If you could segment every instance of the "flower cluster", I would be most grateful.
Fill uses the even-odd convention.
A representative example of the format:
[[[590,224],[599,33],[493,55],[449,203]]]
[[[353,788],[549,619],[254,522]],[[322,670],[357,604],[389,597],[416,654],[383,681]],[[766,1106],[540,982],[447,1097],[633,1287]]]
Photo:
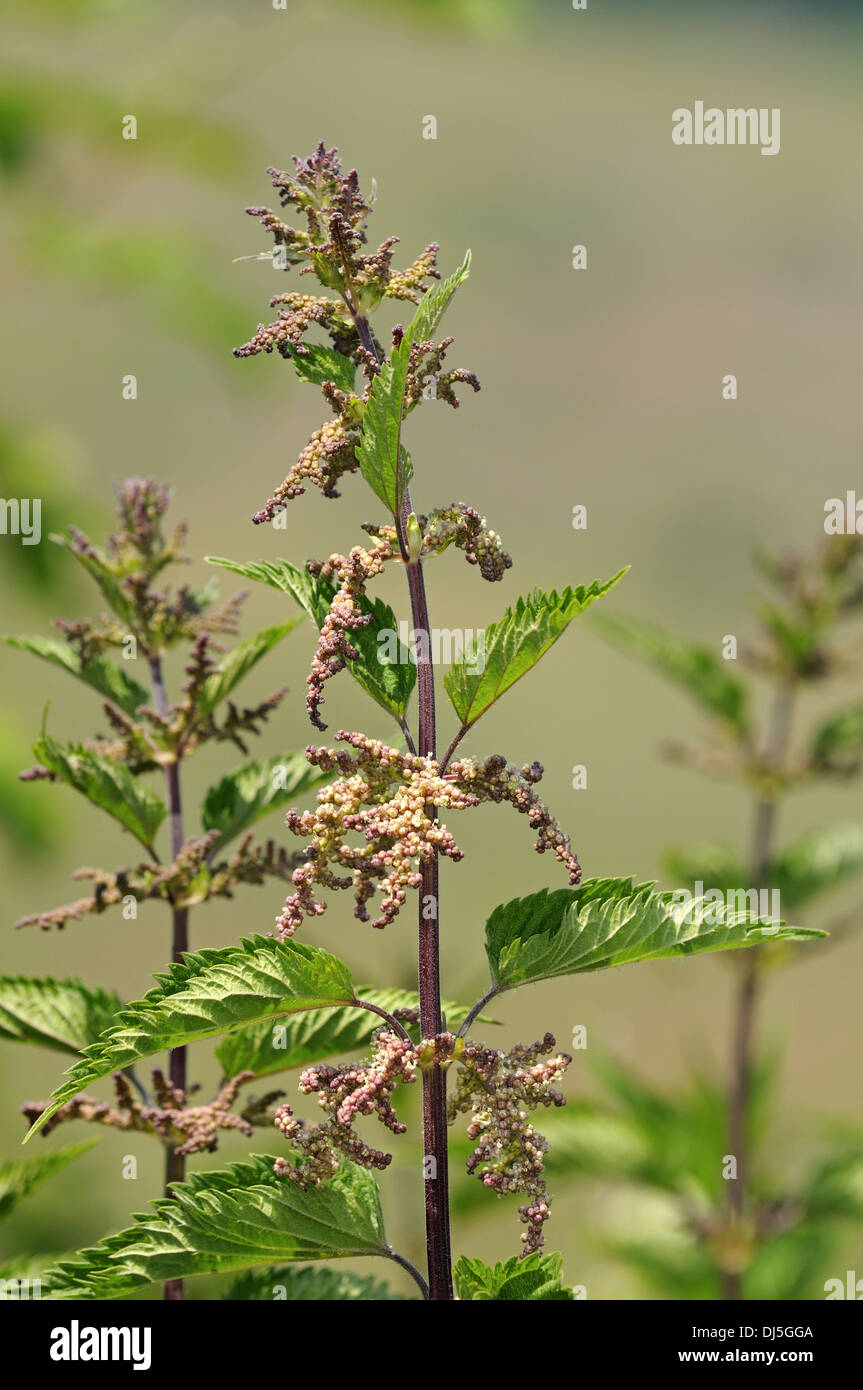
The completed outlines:
[[[568,871],[570,884],[574,886],[581,881],[581,869],[576,856],[572,851],[570,837],[561,830],[546,804],[538,797],[532,787],[542,779],[544,769],[537,761],[518,770],[501,755],[495,754],[480,763],[472,759],[464,759],[452,762],[448,771],[460,788],[476,796],[478,801],[509,802],[519,813],[527,815],[529,823],[538,834],[534,847],[539,854],[550,850]]]
[[[211,1102],[198,1106],[188,1106],[185,1092],[171,1085],[160,1070],[156,1069],[151,1074],[155,1103],[135,1098],[129,1079],[121,1071],[112,1076],[117,1108],[82,1094],[68,1102],[43,1126],[42,1132],[45,1136],[59,1124],[73,1120],[81,1120],[125,1131],[135,1131],[154,1135],[170,1146],[175,1154],[184,1156],[199,1152],[213,1152],[217,1149],[219,1130],[233,1129],[250,1138],[254,1132],[251,1123],[243,1116],[229,1113],[240,1087],[255,1074],[246,1070],[224,1084]],[[46,1108],[48,1102],[27,1102],[20,1107],[29,1124],[34,1123]]]
[[[68,922],[99,914],[130,899],[137,904],[149,900],[160,900],[177,907],[187,907],[218,897],[231,898],[236,887],[242,884],[260,886],[268,878],[289,879],[301,858],[299,854],[290,855],[272,840],[255,844],[251,831],[245,835],[231,859],[212,863],[212,851],[220,833],[214,830],[202,837],[192,837],[186,841],[173,861],[165,865],[143,860],[131,868],[114,872],[83,866],[73,874],[73,880],[93,882],[93,891],[91,895],[53,909],[21,918],[15,923],[15,927],[39,926],[42,930],[63,929]]]
[[[289,811],[286,823],[295,834],[312,839],[303,864],[291,875],[294,887],[276,924],[282,939],[293,935],[305,916],[321,915],[326,906],[315,898],[315,888],[354,889],[356,917],[368,921],[367,904],[379,885],[383,896],[373,927],[383,928],[393,921],[406,899],[407,888],[418,889],[421,882],[420,864],[438,852],[457,862],[464,854],[435,812],[440,809],[465,809],[487,802],[508,802],[527,817],[537,833],[536,848],[539,853],[551,849],[568,870],[571,884],[580,881],[581,871],[569,841],[533,788],[543,773],[537,762],[518,770],[496,755],[481,763],[468,759],[454,762],[445,774],[436,760],[402,752],[361,734],[338,731],[337,741],[349,744],[356,752],[310,747],[305,752],[310,763],[324,771],[337,771],[340,775],[318,792],[318,808],[308,812]],[[357,846],[347,843],[345,836],[356,832],[364,842]],[[333,866],[348,870],[348,876],[339,876]]]
[[[449,1122],[462,1113],[471,1115],[467,1135],[477,1145],[467,1161],[467,1173],[476,1175],[484,1186],[500,1195],[523,1192],[530,1200],[519,1208],[520,1219],[528,1227],[522,1236],[522,1258],[542,1248],[544,1223],[548,1218],[551,1199],[547,1194],[543,1161],[549,1145],[529,1121],[529,1112],[539,1106],[562,1106],[566,1099],[553,1087],[572,1059],[564,1053],[550,1056],[555,1046],[555,1038],[548,1032],[540,1042],[517,1046],[507,1053],[468,1043],[461,1058],[456,1088],[449,1102]]]
[[[324,297],[289,292],[273,296],[269,302],[271,308],[279,307],[276,321],[267,326],[260,324],[254,336],[245,344],[233,350],[234,356],[241,358],[265,353],[270,354],[276,348],[283,358],[290,358],[292,351],[300,355],[308,355],[308,350],[302,343],[303,336],[313,323],[325,328],[332,328],[340,309],[337,302]]]
[[[356,658],[358,653],[348,635],[372,622],[372,613],[364,613],[361,606],[367,582],[382,571],[385,563],[393,558],[394,550],[389,538],[380,540],[369,550],[355,546],[346,557],[335,553],[324,563],[308,562],[307,569],[316,577],[337,580],[338,587],[331,601],[329,611],[320,630],[318,644],[307,681],[308,688],[307,709],[312,724],[322,731],[327,727],[320,718],[319,708],[323,700],[323,688],[326,681],[343,669],[347,660]]]
[[[454,391],[455,382],[462,382],[478,393],[481,384],[475,374],[463,368],[443,371],[443,363],[447,350],[454,340],[450,335],[437,344],[430,340],[412,343],[409,349],[404,401],[406,414],[423,399],[440,399],[456,409],[460,403]],[[403,336],[403,330],[398,325],[393,332],[393,345],[398,346]]]
[[[183,584],[174,592],[156,590],[154,580],[168,564],[186,562],[180,552],[187,528],[181,523],[167,541],[162,532],[162,518],[170,500],[170,490],[151,479],[132,479],[125,481],[117,492],[118,531],[107,538],[105,549],[97,548],[77,527],[70,527],[68,536],[60,538],[66,548],[97,582],[113,613],[82,621],[55,620],[85,665],[110,647],[122,647],[133,633],[145,655],[183,640],[195,640],[202,632],[236,634],[239,608],[247,595],[241,593],[217,609],[213,607],[215,593],[210,589],[196,591]]]
[[[363,254],[366,220],[372,205],[360,192],[356,170],[344,175],[335,149],[327,150],[322,141],[309,159],[294,159],[294,172],[268,169],[283,208],[292,207],[303,215],[305,228],[292,227],[268,207],[247,208],[273,237],[286,269],[301,265],[300,274],[313,274],[335,297],[289,292],[272,296],[269,306],[278,312],[271,324],[260,324],[250,340],[233,351],[238,358],[278,352],[285,358],[294,358],[300,377],[318,382],[334,416],[315,431],[293,467],[252,519],[257,524],[269,521],[310,482],[329,498],[338,497],[338,479],[357,469],[356,450],[371,382],[380,370],[384,353],[366,317],[385,297],[419,304],[431,281],[440,278],[436,266],[438,246],[432,242],[407,270],[393,271],[391,262],[399,238],[389,237],[372,254]],[[422,399],[442,399],[455,408],[459,404],[454,388],[459,381],[479,391],[477,376],[463,368],[445,369],[443,364],[451,337],[438,344],[425,340],[410,347],[403,403],[405,415]],[[304,335],[315,326],[326,332],[340,357],[338,381],[323,379],[317,364],[312,372],[301,364],[311,356]],[[360,366],[367,383],[361,395],[342,388]],[[399,325],[392,332],[393,349],[401,344],[404,330]]]
[[[491,582],[500,581],[512,564],[512,558],[504,548],[498,534],[488,527],[486,520],[473,508],[462,503],[453,503],[448,507],[436,510],[428,517],[420,517],[419,521],[423,536],[423,554],[437,554],[452,544],[464,552],[468,564],[478,566],[483,579]]]
[[[294,1116],[290,1104],[281,1106],[275,1116],[275,1124],[293,1149],[301,1155],[298,1165],[279,1157],[274,1166],[275,1172],[303,1185],[321,1185],[337,1172],[343,1157],[369,1169],[384,1169],[390,1164],[391,1156],[366,1144],[354,1132],[352,1126],[357,1117],[373,1114],[393,1134],[405,1133],[406,1126],[397,1119],[391,1099],[395,1086],[414,1082],[420,1052],[409,1039],[386,1027],[374,1034],[372,1059],[338,1066],[314,1066],[302,1073],[299,1088],[303,1094],[317,1094],[319,1104],[328,1117],[323,1123],[308,1128]]]
[[[379,883],[383,896],[373,927],[383,928],[393,920],[405,901],[407,889],[420,887],[419,862],[439,852],[456,861],[464,857],[449,831],[433,816],[433,808],[464,808],[478,804],[479,798],[460,789],[453,780],[441,776],[439,765],[434,760],[400,752],[360,733],[337,732],[336,740],[351,745],[357,752],[310,747],[305,751],[309,762],[325,771],[338,771],[341,775],[319,791],[316,811],[288,814],[286,824],[295,834],[311,838],[306,862],[293,873],[294,888],[277,923],[281,938],[292,936],[306,915],[320,915],[326,907],[314,897],[315,888],[355,889],[355,917],[368,921],[367,904]],[[357,833],[364,842],[355,847],[346,842],[346,834]],[[349,870],[349,877],[338,877],[331,865]]]
[[[266,722],[286,694],[288,687],[282,686],[253,707],[239,707],[230,699],[225,701],[225,714],[218,717],[207,696],[208,684],[219,668],[213,649],[219,651],[209,632],[202,632],[196,639],[185,668],[186,680],[182,687],[184,699],[161,713],[149,707],[142,708],[138,713],[154,732],[161,746],[171,749],[175,759],[211,740],[233,742],[244,754],[248,751],[243,734],[260,734],[260,725]],[[116,729],[120,721],[113,721]]]
[[[358,467],[355,450],[359,441],[363,407],[368,395],[368,385],[361,397],[344,391],[330,382],[325,382],[321,389],[336,418],[325,422],[316,430],[292,467],[265,504],[252,518],[255,525],[267,522],[283,509],[286,503],[304,492],[306,483],[312,483],[327,498],[338,498],[337,483],[344,474],[355,472]]]
[[[283,251],[285,269],[302,264],[301,273],[314,273],[323,285],[338,292],[356,314],[375,307],[384,296],[418,303],[430,280],[439,278],[436,263],[438,247],[432,242],[406,271],[391,270],[392,252],[399,239],[391,236],[371,255],[360,255],[360,249],[366,242],[365,225],[373,203],[360,192],[357,171],[344,174],[335,148],[328,150],[321,141],[313,154],[305,159],[294,158],[294,172],[268,168],[273,186],[278,192],[282,211],[291,206],[305,218],[305,229],[293,228],[268,207],[249,207],[246,213],[258,219]]]

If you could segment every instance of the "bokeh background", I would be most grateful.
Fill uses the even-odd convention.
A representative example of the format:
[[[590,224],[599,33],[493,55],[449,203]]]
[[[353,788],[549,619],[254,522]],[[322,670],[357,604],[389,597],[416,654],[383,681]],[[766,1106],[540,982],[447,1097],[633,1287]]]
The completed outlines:
[[[371,509],[357,478],[337,504],[307,493],[279,533],[249,524],[321,418],[320,402],[278,357],[236,362],[229,349],[249,337],[281,282],[266,263],[235,261],[267,245],[244,206],[272,202],[267,164],[282,166],[323,138],[379,190],[370,239],[399,234],[405,263],[434,238],[447,273],[471,246],[474,270],[448,319],[453,361],[477,371],[483,389],[457,412],[423,409],[410,422],[419,509],[461,498],[484,511],[516,558],[505,584],[491,588],[449,554],[429,574],[433,623],[477,628],[529,587],[581,583],[633,566],[609,604],[717,646],[725,633],[750,634],[751,551],[817,541],[826,497],[843,495],[859,476],[862,32],[860,5],[628,4],[461,0],[367,4],[199,0],[7,0],[0,142],[3,182],[0,277],[7,308],[0,395],[2,495],[43,497],[43,534],[77,523],[99,536],[111,520],[111,483],[133,473],[169,479],[190,529],[191,579],[210,578],[203,554],[302,560],[353,544]],[[661,852],[696,839],[742,839],[748,810],[736,791],[664,765],[655,752],[663,736],[700,727],[687,702],[604,646],[583,623],[486,719],[475,746],[546,764],[545,795],[571,833],[587,873],[658,877]],[[137,998],[167,958],[167,916],[149,903],[132,923],[107,914],[52,935],[11,929],[16,917],[73,898],[77,864],[120,865],[129,842],[65,790],[15,784],[46,701],[56,737],[89,737],[99,719],[94,699],[53,669],[8,650],[2,656],[3,970],[80,976]],[[652,964],[546,985],[505,999],[499,1012],[509,1042],[586,1025],[590,1042],[670,1085],[695,1064],[723,1072],[732,976],[718,960]],[[859,1015],[863,934],[813,952],[771,985],[762,1032],[786,1049],[769,1152],[783,1173],[806,1160],[819,1116],[860,1122]],[[517,816],[487,808],[455,826],[467,858],[443,869],[444,992],[469,1002],[483,986],[482,924],[494,904],[559,880]],[[4,1230],[5,1250],[68,1250],[96,1240],[160,1190],[160,1154],[140,1141],[138,1182],[119,1177],[129,1138],[108,1131],[100,1146],[26,1204]],[[590,1297],[636,1297],[641,1289],[606,1253],[609,1235],[653,1220],[632,1194],[594,1182],[559,1192],[548,1239]],[[1,538],[4,631],[48,632],[51,618],[93,611],[96,600],[59,548]],[[781,154],[672,146],[670,112],[699,98],[721,106],[781,107]],[[337,899],[314,933],[369,982],[413,983],[413,942],[408,917],[382,935],[361,928]],[[312,633],[303,626],[254,677],[261,695],[287,679],[293,689],[258,748],[266,753],[307,743],[303,691]],[[0,1158],[18,1156],[20,1100],[45,1095],[58,1081],[58,1058],[5,1044],[0,1051]],[[281,897],[276,887],[193,913],[193,945],[218,945],[269,927]],[[394,1244],[417,1259],[421,1251],[421,1198],[413,1156],[384,1183]],[[489,1200],[488,1214],[457,1235],[456,1248],[492,1261],[517,1249],[515,1213]],[[791,802],[782,833],[860,815],[855,784]],[[388,735],[382,716],[346,678],[329,687],[329,723]],[[228,766],[218,748],[190,766],[191,798]],[[251,596],[247,631],[285,616],[277,594]],[[593,1084],[581,1052],[569,1073],[569,1095],[589,1094]],[[229,1134],[213,1164],[240,1156],[247,1144]],[[859,1231],[848,1230],[848,1268],[863,1261]],[[739,401],[721,401],[721,377],[738,375]],[[216,1077],[205,1045],[196,1060],[205,1086]],[[124,114],[137,115],[138,141],[120,139]],[[587,244],[588,270],[571,269],[573,244]],[[138,400],[121,399],[123,374],[138,376]],[[572,790],[572,765],[587,765],[588,789]],[[574,505],[588,506],[588,530],[571,529]],[[58,1146],[84,1135],[81,1126],[44,1141]],[[437,117],[437,140],[422,139],[424,116]]]

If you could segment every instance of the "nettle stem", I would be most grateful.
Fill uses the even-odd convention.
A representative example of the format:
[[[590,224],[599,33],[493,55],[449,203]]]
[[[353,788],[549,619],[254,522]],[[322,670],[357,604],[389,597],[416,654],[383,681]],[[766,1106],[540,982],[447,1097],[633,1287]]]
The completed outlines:
[[[176,759],[165,768],[169,807],[169,826],[172,858],[176,859],[185,841],[178,750]],[[179,963],[189,946],[189,908],[173,906],[172,911],[172,961]],[[160,657],[156,655],[149,660],[157,711],[163,718],[169,714],[169,706]],[[185,1095],[187,1088],[187,1048],[181,1047],[172,1050],[170,1056],[170,1083]],[[174,1152],[173,1146],[169,1143],[166,1149],[165,1170],[165,1195],[170,1196],[170,1185],[185,1177],[185,1157]],[[163,1295],[165,1301],[181,1301],[184,1296],[184,1287],[182,1278],[165,1281]]]
[[[742,953],[734,1016],[732,1051],[732,1067],[728,1114],[728,1151],[736,1158],[737,1176],[729,1182],[728,1209],[734,1223],[739,1224],[744,1219],[748,1156],[747,1129],[751,1098],[757,1018],[761,977],[759,952],[751,950]],[[751,886],[759,892],[770,887],[769,878],[777,811],[776,790],[756,800],[753,828],[751,858]],[[778,690],[773,713],[766,756],[768,774],[779,771],[788,746],[795,689],[789,682]],[[725,1300],[738,1301],[742,1298],[742,1274],[735,1269],[722,1274],[722,1295]]]
[[[437,1063],[422,1072],[423,1094],[424,1181],[429,1300],[453,1300],[448,1174],[448,1145],[446,1071]],[[405,558],[414,632],[427,634],[417,653],[417,682],[418,714],[417,753],[435,759],[437,750],[433,648],[422,559],[408,563],[407,521],[413,510],[409,490],[405,488],[396,528],[401,555]],[[439,861],[436,849],[432,857],[422,862],[418,915],[418,983],[421,1035],[429,1039],[442,1032],[439,938]],[[367,319],[346,300],[363,347],[381,361]],[[436,810],[430,806],[426,813],[433,818]]]
[[[424,1179],[429,1293],[430,1300],[453,1300],[448,1181],[448,1143],[446,1086],[446,1071],[438,1064],[423,1070]],[[430,1038],[442,1032],[439,941],[439,860],[436,852],[422,863],[418,918],[418,980],[421,1035]],[[417,655],[418,747],[419,756],[436,757],[436,731],[434,669],[431,640],[420,642]],[[422,561],[407,565],[407,572],[414,631],[430,635],[429,615]],[[410,496],[405,495],[400,531],[411,509]]]

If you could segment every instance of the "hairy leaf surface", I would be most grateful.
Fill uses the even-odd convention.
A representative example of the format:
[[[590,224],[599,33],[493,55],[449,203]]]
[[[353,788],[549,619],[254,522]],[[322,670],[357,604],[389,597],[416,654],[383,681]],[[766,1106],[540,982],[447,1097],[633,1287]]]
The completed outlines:
[[[64,747],[48,735],[44,733],[33,747],[34,756],[60,779],[110,815],[133,834],[148,850],[152,849],[156,834],[167,813],[167,806],[141,779],[134,776],[125,765],[113,762],[90,749],[74,744]]]
[[[588,586],[568,587],[559,594],[554,590],[547,593],[537,590],[518,600],[514,608],[508,609],[500,620],[487,628],[483,635],[483,645],[454,665],[445,677],[444,684],[452,704],[464,727],[470,727],[514,684],[532,668],[560,637],[572,620],[615,586],[627,571],[623,569],[605,583],[595,581]],[[475,658],[482,653],[482,663]]]
[[[256,937],[233,946],[186,955],[182,964],[173,964],[167,974],[155,976],[159,984],[141,1000],[128,1005],[98,1042],[86,1048],[81,1059],[66,1073],[69,1079],[54,1092],[49,1105],[33,1126],[28,1139],[66,1102],[99,1079],[161,1051],[221,1035],[263,1019],[354,1001],[354,992],[347,966],[324,950],[295,942]]]
[[[496,907],[486,925],[486,950],[494,983],[501,990],[561,975],[581,973],[651,959],[658,959],[753,945],[763,941],[806,940],[826,935],[820,931],[774,924],[746,910],[730,911],[726,905],[702,899],[676,903],[672,892],[657,892],[652,882],[635,886],[631,878],[587,880],[576,888],[542,892]]]
[[[199,1274],[225,1273],[278,1262],[388,1253],[377,1184],[370,1173],[347,1162],[323,1188],[304,1188],[273,1173],[273,1157],[254,1155],[246,1162],[234,1164],[223,1170],[193,1173],[182,1183],[173,1184],[173,1197],[152,1202],[152,1213],[135,1215],[135,1225],[82,1252],[79,1259],[61,1263],[43,1277],[43,1296],[56,1299],[110,1299],[133,1293],[149,1283]]]

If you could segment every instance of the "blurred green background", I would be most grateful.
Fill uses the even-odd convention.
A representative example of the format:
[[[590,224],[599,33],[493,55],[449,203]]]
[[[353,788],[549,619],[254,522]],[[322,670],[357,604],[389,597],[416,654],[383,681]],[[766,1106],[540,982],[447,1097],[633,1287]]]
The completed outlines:
[[[471,3],[257,3],[7,2],[5,71],[0,109],[2,284],[7,310],[0,406],[4,496],[42,496],[44,536],[74,522],[100,536],[111,519],[111,482],[135,473],[172,480],[194,555],[302,559],[352,545],[373,510],[358,478],[347,479],[339,504],[310,493],[290,507],[286,533],[249,524],[322,417],[321,403],[277,357],[237,362],[230,353],[267,315],[267,298],[287,286],[266,263],[234,262],[268,244],[243,207],[273,202],[266,165],[283,166],[323,138],[380,190],[369,239],[399,234],[404,265],[435,238],[445,274],[472,248],[474,269],[446,324],[457,337],[449,360],[477,371],[483,390],[457,413],[423,409],[410,422],[419,509],[459,499],[477,506],[501,533],[516,565],[494,589],[450,554],[429,572],[433,624],[477,628],[529,587],[582,583],[633,566],[610,604],[716,646],[726,632],[746,637],[751,551],[817,541],[826,499],[854,486],[859,455],[859,250],[863,221],[859,6],[660,5]],[[738,839],[747,832],[740,795],[660,763],[659,739],[699,727],[686,701],[605,647],[582,624],[489,716],[468,748],[546,764],[544,794],[572,835],[586,873],[656,877],[662,850],[697,839]],[[52,935],[10,931],[16,917],[78,896],[69,876],[78,864],[120,865],[129,843],[64,790],[15,784],[47,699],[56,736],[90,737],[100,715],[88,692],[19,653],[4,651],[0,756],[9,831],[2,862],[5,972],[76,975],[138,998],[167,955],[167,916],[148,903],[135,923],[106,914]],[[711,959],[628,968],[507,997],[499,1011],[509,1043],[586,1024],[590,1043],[671,1084],[694,1063],[724,1068],[731,974]],[[817,1114],[860,1120],[861,1084],[856,1031],[863,936],[814,950],[772,985],[763,1034],[787,1045],[772,1152],[780,1172],[806,1159]],[[444,992],[470,1003],[483,984],[482,923],[495,903],[561,881],[518,817],[489,807],[453,825],[467,858],[442,870]],[[159,1192],[159,1151],[109,1131],[99,1147],[25,1205],[4,1230],[7,1249],[67,1250],[94,1241]],[[567,1277],[595,1298],[636,1296],[639,1290],[601,1248],[616,1229],[649,1229],[655,1215],[615,1188],[575,1184],[557,1194],[548,1247],[563,1250]],[[51,618],[94,611],[96,600],[55,546],[22,547],[9,535],[0,543],[5,631],[48,631]],[[670,112],[698,98],[716,104],[782,108],[782,153],[672,146]],[[370,982],[412,984],[413,942],[408,916],[380,935],[358,925],[338,899],[313,933]],[[261,694],[287,680],[293,689],[255,752],[305,745],[304,680],[312,634],[303,626],[255,678]],[[19,1101],[42,1096],[58,1082],[57,1058],[4,1044],[0,1072],[0,1159],[19,1156]],[[192,945],[217,945],[269,927],[282,897],[275,887],[193,914]],[[421,1252],[421,1196],[413,1157],[384,1182],[394,1245],[417,1260]],[[516,1214],[489,1198],[488,1218],[457,1234],[456,1250],[492,1260],[517,1250]],[[792,802],[782,833],[859,815],[859,789],[852,784]],[[389,735],[382,716],[346,678],[329,687],[328,723]],[[250,599],[246,632],[284,615],[277,595],[263,590]],[[217,750],[191,765],[191,796],[226,769]],[[591,1089],[581,1052],[569,1072],[570,1096]],[[240,1156],[247,1144],[229,1134],[213,1164]],[[122,1153],[140,1155],[138,1182],[121,1180]],[[721,377],[738,375],[739,401],[721,401]],[[120,139],[123,115],[137,115],[138,141]],[[575,243],[588,246],[588,270],[570,268]],[[588,789],[571,789],[572,765],[587,765]],[[138,376],[138,400],[121,399],[125,373]],[[571,529],[574,505],[588,506],[588,530]],[[85,1135],[81,1125],[45,1141],[57,1147]],[[204,1049],[196,1060],[206,1085],[216,1076]],[[860,1236],[849,1231],[849,1260],[863,1260]],[[423,117],[437,117],[437,140],[422,139]],[[384,595],[405,612],[399,586]],[[212,576],[197,560],[188,577]]]

